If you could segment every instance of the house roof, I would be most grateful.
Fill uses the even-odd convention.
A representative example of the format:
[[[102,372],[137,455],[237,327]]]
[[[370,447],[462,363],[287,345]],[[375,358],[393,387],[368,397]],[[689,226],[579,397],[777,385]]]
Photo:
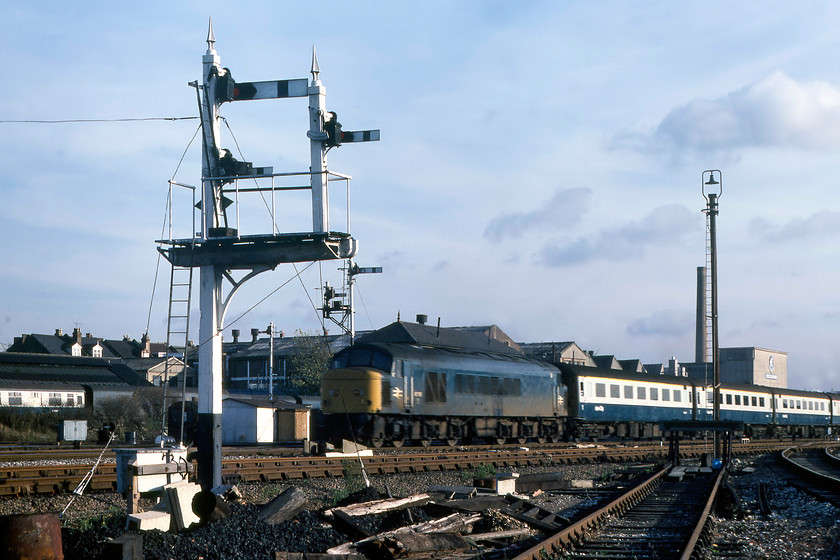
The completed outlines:
[[[128,366],[118,363],[110,363],[104,359],[94,358],[6,352],[1,352],[0,357],[0,382],[67,383],[82,385],[110,385],[140,387],[152,386]]]
[[[432,326],[401,321],[397,321],[359,338],[356,342],[363,343],[393,343],[442,348],[461,349],[471,351],[480,351],[507,354],[522,355],[521,351],[500,340],[509,339],[496,325],[485,327],[453,328]],[[499,338],[494,338],[494,333]]]

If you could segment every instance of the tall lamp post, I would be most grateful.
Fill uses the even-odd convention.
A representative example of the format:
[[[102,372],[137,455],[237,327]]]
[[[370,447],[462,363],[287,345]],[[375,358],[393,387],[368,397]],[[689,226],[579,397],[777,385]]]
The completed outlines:
[[[711,293],[712,345],[713,375],[713,422],[720,422],[720,374],[719,351],[717,269],[716,232],[716,217],[718,213],[718,201],[722,193],[722,174],[720,170],[706,170],[701,173],[701,191],[708,204],[704,210],[709,220]],[[722,457],[722,447],[720,433],[716,428],[713,432],[714,457],[718,458]],[[716,172],[719,180],[714,179]]]

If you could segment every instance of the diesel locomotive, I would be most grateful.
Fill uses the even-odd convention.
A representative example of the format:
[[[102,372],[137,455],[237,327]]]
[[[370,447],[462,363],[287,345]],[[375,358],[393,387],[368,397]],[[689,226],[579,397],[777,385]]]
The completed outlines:
[[[640,439],[661,437],[660,421],[713,419],[713,390],[700,380],[686,377],[652,375],[566,364],[552,364],[516,355],[391,343],[360,343],[337,353],[321,384],[321,403],[328,440],[350,439],[376,448],[385,445],[399,447],[412,442],[426,447],[436,440],[451,445],[481,441],[521,443],[614,437]],[[797,436],[802,437],[834,436],[840,428],[840,394],[791,390],[749,385],[723,384],[720,389],[720,419],[744,422],[747,437]]]

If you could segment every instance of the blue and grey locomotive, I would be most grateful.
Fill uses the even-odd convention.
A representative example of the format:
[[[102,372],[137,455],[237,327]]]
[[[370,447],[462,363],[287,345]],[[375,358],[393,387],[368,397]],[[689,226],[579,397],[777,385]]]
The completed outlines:
[[[398,447],[410,440],[427,446],[434,440],[442,440],[451,445],[481,438],[495,441],[558,440],[564,436],[566,416],[566,393],[559,371],[550,364],[514,355],[467,351],[388,343],[357,344],[336,354],[330,371],[323,376],[321,387],[321,401],[327,430],[333,439],[343,437],[378,447],[386,443]]]

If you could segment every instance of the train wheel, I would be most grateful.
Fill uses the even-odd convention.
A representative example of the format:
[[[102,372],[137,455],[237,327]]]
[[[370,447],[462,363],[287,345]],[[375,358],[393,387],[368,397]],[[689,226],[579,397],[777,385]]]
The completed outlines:
[[[381,448],[385,442],[384,437],[374,437],[370,439],[371,447],[376,448]]]
[[[459,439],[457,438],[447,438],[446,440],[445,438],[445,443],[450,447],[454,447],[458,445],[459,443]]]
[[[526,443],[527,439],[526,437],[518,437],[516,440],[517,443],[521,445]]]
[[[506,442],[506,438],[502,437],[498,437],[494,438],[494,440],[497,445],[502,445]]]
[[[420,445],[425,448],[427,448],[431,446],[431,440],[429,439],[421,439],[420,441]]]
[[[546,437],[537,437],[536,440],[537,443],[542,444],[546,443],[546,442],[548,438]]]

